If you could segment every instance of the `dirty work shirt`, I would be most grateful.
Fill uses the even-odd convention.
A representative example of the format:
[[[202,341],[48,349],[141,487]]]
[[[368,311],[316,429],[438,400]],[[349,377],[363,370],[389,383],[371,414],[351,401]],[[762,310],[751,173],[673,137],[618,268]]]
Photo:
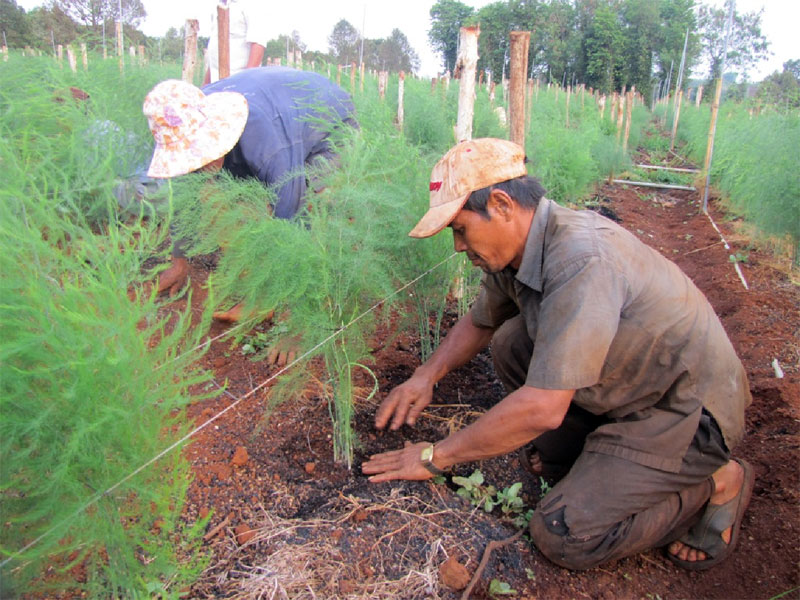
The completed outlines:
[[[745,372],[719,320],[704,295],[677,266],[618,225],[591,211],[572,211],[542,197],[534,216],[518,272],[508,268],[499,273],[485,275],[471,315],[476,326],[495,328],[520,313],[534,346],[525,385],[547,389],[576,389],[573,402],[592,413],[613,419],[588,435],[583,449],[619,457],[663,471],[679,472],[683,456],[696,433],[703,406],[716,418],[729,450],[743,437],[744,408],[751,400]]]
[[[237,74],[204,87],[203,91],[207,94],[224,91],[234,91],[243,94],[248,102],[249,114],[242,136],[234,148],[226,155],[223,167],[236,176],[258,178],[269,186],[274,186],[278,197],[273,213],[278,218],[292,218],[301,207],[306,188],[305,164],[319,157],[332,158],[333,154],[328,139],[330,130],[344,122],[355,125],[353,104],[348,94],[322,75],[281,67],[261,67],[242,71]]]

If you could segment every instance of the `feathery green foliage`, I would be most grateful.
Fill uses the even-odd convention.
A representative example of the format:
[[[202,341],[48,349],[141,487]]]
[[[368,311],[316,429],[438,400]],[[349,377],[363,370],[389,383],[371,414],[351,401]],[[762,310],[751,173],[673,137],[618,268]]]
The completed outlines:
[[[6,143],[0,149],[4,180],[0,193],[0,273],[0,322],[2,378],[0,385],[0,447],[4,461],[0,479],[0,508],[5,524],[0,537],[4,593],[28,588],[46,563],[65,569],[84,560],[87,571],[86,589],[95,597],[142,595],[187,584],[201,564],[199,555],[187,564],[178,558],[198,536],[177,523],[189,478],[188,467],[178,453],[168,465],[158,463],[130,478],[133,472],[169,445],[175,434],[185,430],[180,410],[190,399],[188,388],[206,378],[192,366],[202,326],[191,333],[189,311],[170,318],[159,315],[156,298],[142,291],[143,278],[152,276],[142,266],[164,239],[157,222],[150,219],[119,220],[110,184],[118,167],[113,143],[96,149],[83,137],[98,116],[92,103],[53,101],[53,90],[83,84],[82,74],[65,73],[48,59],[29,59],[19,64],[0,65],[0,77],[13,83],[0,89],[0,131]],[[143,98],[152,77],[122,76],[99,65],[91,85],[128,90],[131,97]],[[123,113],[106,115],[126,124]],[[116,102],[117,110],[128,111],[124,102]]]
[[[800,113],[794,110],[783,113],[769,112],[752,118],[744,106],[727,102],[720,107],[715,138],[713,160],[711,170],[711,181],[723,192],[726,202],[735,213],[739,214],[765,234],[788,238],[794,246],[794,263],[800,265],[800,154],[796,151],[800,143]],[[691,106],[681,112],[677,136],[685,142],[688,155],[699,164],[703,162],[706,151],[710,121],[710,108],[705,105],[698,108]]]

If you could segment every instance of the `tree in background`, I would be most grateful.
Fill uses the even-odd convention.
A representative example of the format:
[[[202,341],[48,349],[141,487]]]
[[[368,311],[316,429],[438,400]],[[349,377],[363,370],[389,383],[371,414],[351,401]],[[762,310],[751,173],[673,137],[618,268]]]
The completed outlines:
[[[783,63],[783,72],[775,71],[760,83],[756,95],[756,99],[760,104],[772,105],[786,110],[800,107],[800,60],[791,60]]]
[[[748,69],[769,56],[769,43],[761,31],[762,11],[741,14],[737,11],[734,12],[730,37],[728,41],[726,69],[737,68],[746,76]],[[702,5],[699,12],[698,24],[703,44],[702,57],[709,66],[709,80],[719,78],[723,56],[729,9],[731,0],[727,0],[723,9],[717,9]]]
[[[419,57],[410,44],[407,37],[397,28],[393,29],[389,38],[372,41],[376,48],[377,62],[375,65],[378,69],[394,72],[404,71],[410,73],[419,69],[420,63]]]
[[[580,80],[582,74],[577,72],[581,40],[576,8],[570,0],[554,0],[545,6],[540,35],[544,47],[543,60],[545,67],[544,72],[548,80],[560,84],[567,84],[576,74]]]
[[[615,12],[607,5],[600,5],[592,16],[583,40],[583,51],[585,63],[585,83],[589,86],[593,87],[606,94],[612,92],[615,88],[615,73],[622,64],[625,41],[623,30]]]
[[[32,46],[44,51],[53,51],[53,44],[69,44],[76,40],[82,32],[79,26],[62,10],[56,6],[49,7],[38,7],[27,13],[30,27],[30,38]]]
[[[663,81],[667,79],[671,69],[673,74],[672,81],[674,86],[677,82],[677,74],[680,64],[687,30],[689,33],[686,61],[684,71],[684,81],[688,81],[692,65],[696,64],[701,51],[701,39],[697,31],[697,25],[695,0],[660,0],[659,6],[660,18],[660,24],[654,36],[654,52],[655,78]]]
[[[334,61],[340,64],[345,65],[359,62],[359,58],[361,45],[361,36],[358,30],[346,20],[342,19],[335,25],[331,34],[328,39],[329,48]]]
[[[122,10],[122,22],[136,28],[147,15],[141,0],[90,0],[54,0],[53,5],[58,7],[72,18],[82,24],[95,29],[101,26],[104,22],[120,20],[119,9],[120,3]]]
[[[31,45],[30,32],[30,25],[24,9],[18,6],[15,0],[0,0],[0,27],[6,38],[6,42],[9,47],[23,47],[27,45]]]
[[[513,14],[507,2],[495,2],[482,7],[477,13],[474,20],[480,25],[481,31],[479,42],[479,54],[478,69],[491,71],[493,80],[499,81],[507,66],[509,54],[509,32],[518,29],[513,19]]]
[[[428,33],[429,42],[435,51],[441,55],[444,70],[452,72],[455,66],[461,27],[470,23],[469,19],[474,15],[474,9],[456,0],[438,0],[430,9],[431,27]]]

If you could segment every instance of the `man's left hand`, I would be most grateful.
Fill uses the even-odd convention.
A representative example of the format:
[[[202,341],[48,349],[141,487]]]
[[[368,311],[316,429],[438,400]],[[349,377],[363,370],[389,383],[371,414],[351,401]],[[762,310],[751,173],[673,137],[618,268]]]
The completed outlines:
[[[426,469],[421,460],[422,451],[429,446],[430,442],[421,442],[414,444],[407,441],[403,449],[372,455],[368,461],[362,464],[362,473],[373,476],[369,477],[370,482],[376,483],[394,480],[425,480],[433,478],[432,474]]]

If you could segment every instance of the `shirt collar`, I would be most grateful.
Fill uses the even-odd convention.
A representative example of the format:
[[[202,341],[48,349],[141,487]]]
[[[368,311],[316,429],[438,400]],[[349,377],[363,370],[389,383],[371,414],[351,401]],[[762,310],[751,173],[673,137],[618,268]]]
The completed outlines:
[[[539,202],[534,214],[528,234],[520,266],[515,276],[517,280],[538,292],[542,292],[542,273],[544,254],[544,247],[546,228],[550,216],[552,201],[546,198],[542,197]]]

